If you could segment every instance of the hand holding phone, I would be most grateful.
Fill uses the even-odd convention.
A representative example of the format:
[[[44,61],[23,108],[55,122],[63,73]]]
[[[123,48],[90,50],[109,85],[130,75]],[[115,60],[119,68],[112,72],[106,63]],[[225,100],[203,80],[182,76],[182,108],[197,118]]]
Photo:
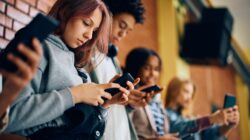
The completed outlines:
[[[155,85],[148,87],[141,90],[142,91],[147,93],[154,92],[156,93],[161,91],[161,89],[158,85]]]
[[[119,85],[125,88],[127,88],[127,81],[129,81],[133,83],[134,82],[134,78],[129,74],[131,73],[124,73],[123,75],[114,81],[112,82],[115,83],[121,84]],[[105,92],[107,92],[111,93],[112,96],[119,92],[120,92],[120,90],[116,88],[109,88],[111,89],[106,89]]]
[[[236,97],[232,95],[226,94],[224,98],[224,104],[223,108],[228,108],[232,107],[236,105]]]
[[[22,43],[26,45],[24,46],[30,47],[31,50],[32,48],[32,40],[35,36],[41,43],[52,31],[54,31],[59,24],[55,19],[51,18],[39,13],[27,26],[18,31],[13,40],[11,40],[9,44],[5,47],[7,48],[3,50],[0,55],[0,68],[2,68],[6,70],[11,72],[15,72],[17,69],[16,65],[7,60],[7,55],[11,53],[25,61],[27,58],[21,53],[17,50],[17,47],[19,43]]]

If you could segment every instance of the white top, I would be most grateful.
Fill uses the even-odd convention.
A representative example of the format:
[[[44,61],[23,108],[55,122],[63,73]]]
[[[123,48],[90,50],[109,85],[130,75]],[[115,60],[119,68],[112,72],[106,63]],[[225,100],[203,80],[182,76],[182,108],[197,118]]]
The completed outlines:
[[[95,69],[94,68],[97,77],[98,77],[99,84],[108,83],[116,74],[117,76],[117,73],[114,65],[111,59],[112,58],[110,58],[106,56],[97,54],[96,56],[95,63],[97,65]]]
[[[129,122],[126,111],[125,107],[122,105],[112,105],[108,111],[109,111],[108,114],[106,126],[103,138],[105,140],[131,140],[130,132],[129,127]]]
[[[131,140],[129,125],[128,117],[126,111],[125,106],[121,105],[113,105],[109,108],[108,113],[108,114],[106,126],[103,138],[105,140]],[[97,66],[95,70],[97,76],[100,84],[103,83],[108,83],[117,73],[114,65],[112,61],[109,57],[105,56],[101,56],[101,58],[99,54],[99,59],[100,60],[96,59]],[[98,63],[99,61],[99,65]]]

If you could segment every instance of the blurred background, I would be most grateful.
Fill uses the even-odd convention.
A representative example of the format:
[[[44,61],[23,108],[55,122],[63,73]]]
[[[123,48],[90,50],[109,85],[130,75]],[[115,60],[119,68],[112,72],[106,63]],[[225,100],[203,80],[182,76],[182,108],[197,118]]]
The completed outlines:
[[[133,48],[141,46],[147,47],[157,51],[163,59],[163,74],[161,77],[161,86],[166,86],[170,79],[175,76],[179,76],[191,78],[197,86],[197,90],[194,102],[187,112],[196,115],[206,115],[215,109],[223,107],[224,95],[228,93],[234,94],[237,98],[237,103],[239,107],[241,119],[240,124],[234,132],[230,133],[229,140],[250,140],[250,46],[250,27],[250,0],[142,0],[146,8],[145,23],[142,25],[136,25],[135,29],[123,40],[118,44],[120,53],[118,57],[121,61],[121,65],[124,65],[126,55]],[[39,12],[47,13],[56,0],[0,0],[0,47],[4,48],[7,44],[14,36],[15,32],[27,24]],[[225,33],[224,40],[226,43],[218,45],[214,50],[215,55],[212,56],[205,52],[192,52],[185,54],[189,48],[191,51],[195,44],[204,50],[213,50],[212,48],[206,48],[207,44],[210,43],[217,32],[208,32],[212,34],[194,34],[195,28],[189,26],[197,26],[202,25],[203,31],[210,31],[222,21],[223,30],[221,32]],[[220,8],[223,7],[225,13],[222,19],[217,17],[209,19],[216,19],[214,25],[202,24],[203,19],[207,21],[202,11],[207,8]],[[196,53],[201,54],[201,57],[192,57],[192,53]],[[163,91],[162,100],[165,96]]]

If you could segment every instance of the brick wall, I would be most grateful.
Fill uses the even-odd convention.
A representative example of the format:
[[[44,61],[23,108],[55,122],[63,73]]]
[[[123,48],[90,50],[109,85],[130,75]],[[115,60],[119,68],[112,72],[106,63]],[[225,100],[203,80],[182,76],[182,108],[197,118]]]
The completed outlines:
[[[47,13],[56,0],[1,0],[0,3],[0,48],[4,48],[8,43],[14,36],[16,31],[17,31],[31,21],[31,20],[38,12]]]

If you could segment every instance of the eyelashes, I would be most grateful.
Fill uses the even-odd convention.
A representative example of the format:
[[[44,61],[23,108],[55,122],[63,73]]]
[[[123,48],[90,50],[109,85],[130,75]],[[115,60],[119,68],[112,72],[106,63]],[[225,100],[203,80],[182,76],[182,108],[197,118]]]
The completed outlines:
[[[127,24],[123,21],[120,21],[119,23],[119,27],[122,29],[126,29],[127,28]]]
[[[91,23],[89,21],[85,20],[83,20],[83,24],[86,26],[91,26]]]

